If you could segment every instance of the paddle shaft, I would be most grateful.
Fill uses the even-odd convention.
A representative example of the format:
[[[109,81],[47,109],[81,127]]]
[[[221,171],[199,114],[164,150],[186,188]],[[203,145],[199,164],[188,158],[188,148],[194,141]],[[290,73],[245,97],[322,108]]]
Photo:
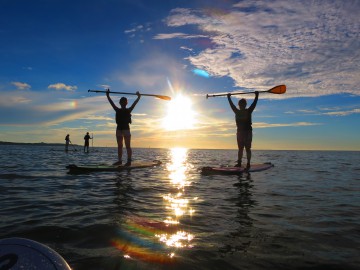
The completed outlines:
[[[262,91],[258,91],[259,93],[263,93],[268,92],[266,93],[280,94],[284,94],[286,91],[286,85],[279,85],[267,90]],[[208,94],[207,93],[206,98],[210,97],[227,96],[228,94],[233,95],[237,95],[248,94],[255,93],[255,91],[250,91],[252,92],[243,92],[235,93],[217,94]]]
[[[90,90],[89,88],[88,92],[101,93],[107,93],[107,92],[112,94],[116,94],[131,95],[137,95],[136,93],[122,92],[109,91],[99,90]],[[171,97],[167,96],[152,94],[141,94],[141,96],[149,96],[154,97],[165,100],[171,100]]]
[[[76,151],[77,151],[76,147],[73,145],[71,141],[69,141],[72,146],[73,146],[75,152]]]
[[[225,96],[229,95],[227,93],[225,94],[208,94],[206,95],[207,99],[209,97],[217,97],[221,96]],[[248,94],[255,93],[255,91],[250,91],[252,92],[246,92],[232,93],[228,93],[231,95],[237,95]],[[269,92],[269,90],[265,90],[267,91],[258,91],[259,93],[264,92]]]

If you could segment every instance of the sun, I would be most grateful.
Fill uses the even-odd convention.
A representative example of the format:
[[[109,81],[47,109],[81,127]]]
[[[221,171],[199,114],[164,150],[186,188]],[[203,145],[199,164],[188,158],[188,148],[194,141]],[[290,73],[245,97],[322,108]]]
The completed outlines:
[[[195,119],[196,113],[193,111],[191,99],[179,93],[176,97],[172,98],[172,100],[168,103],[167,114],[163,121],[162,126],[167,130],[179,130],[190,129],[194,127],[196,121]]]

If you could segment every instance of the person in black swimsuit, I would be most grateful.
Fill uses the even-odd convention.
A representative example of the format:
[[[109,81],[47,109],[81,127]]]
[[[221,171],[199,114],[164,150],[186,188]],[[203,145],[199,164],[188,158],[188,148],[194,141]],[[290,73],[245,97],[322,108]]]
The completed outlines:
[[[122,165],[122,156],[123,142],[124,140],[127,152],[127,161],[125,166],[130,166],[132,160],[131,137],[130,129],[131,119],[131,113],[140,99],[142,95],[138,92],[136,92],[138,97],[134,102],[129,108],[126,107],[128,103],[127,98],[121,97],[119,103],[121,107],[119,108],[116,106],[110,97],[110,91],[108,90],[106,94],[109,102],[115,111],[116,113],[116,121],[117,125],[116,134],[118,149],[118,161],[112,165]]]

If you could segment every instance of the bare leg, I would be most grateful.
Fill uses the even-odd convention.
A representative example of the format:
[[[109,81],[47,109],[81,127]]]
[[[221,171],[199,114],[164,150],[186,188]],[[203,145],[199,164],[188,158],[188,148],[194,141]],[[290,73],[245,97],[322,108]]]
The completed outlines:
[[[127,152],[127,158],[128,156],[127,165],[131,165],[132,156],[131,141],[131,135],[129,136],[125,136],[124,139]]]
[[[122,160],[123,140],[123,136],[117,136],[118,152],[118,161],[121,161]]]
[[[240,134],[238,132],[237,137],[238,153],[238,157],[237,166],[240,167],[241,167],[242,160],[244,147],[244,144],[242,143]]]
[[[247,164],[246,168],[247,170],[250,169],[251,156],[252,156],[251,148],[249,147],[245,147],[247,156]]]
[[[249,131],[249,133],[247,135],[245,147],[247,156],[247,163],[246,170],[249,170],[250,168],[252,154],[251,150],[252,140],[252,131]]]

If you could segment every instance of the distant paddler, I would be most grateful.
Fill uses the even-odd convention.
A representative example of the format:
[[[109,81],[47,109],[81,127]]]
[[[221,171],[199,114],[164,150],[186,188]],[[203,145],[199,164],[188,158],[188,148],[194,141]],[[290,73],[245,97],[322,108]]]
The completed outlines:
[[[92,136],[91,138],[88,131],[84,137],[84,142],[85,140],[84,145],[84,153],[89,153],[89,140],[94,138]]]
[[[65,151],[68,152],[69,143],[71,143],[70,139],[70,135],[68,133],[65,138]]]

